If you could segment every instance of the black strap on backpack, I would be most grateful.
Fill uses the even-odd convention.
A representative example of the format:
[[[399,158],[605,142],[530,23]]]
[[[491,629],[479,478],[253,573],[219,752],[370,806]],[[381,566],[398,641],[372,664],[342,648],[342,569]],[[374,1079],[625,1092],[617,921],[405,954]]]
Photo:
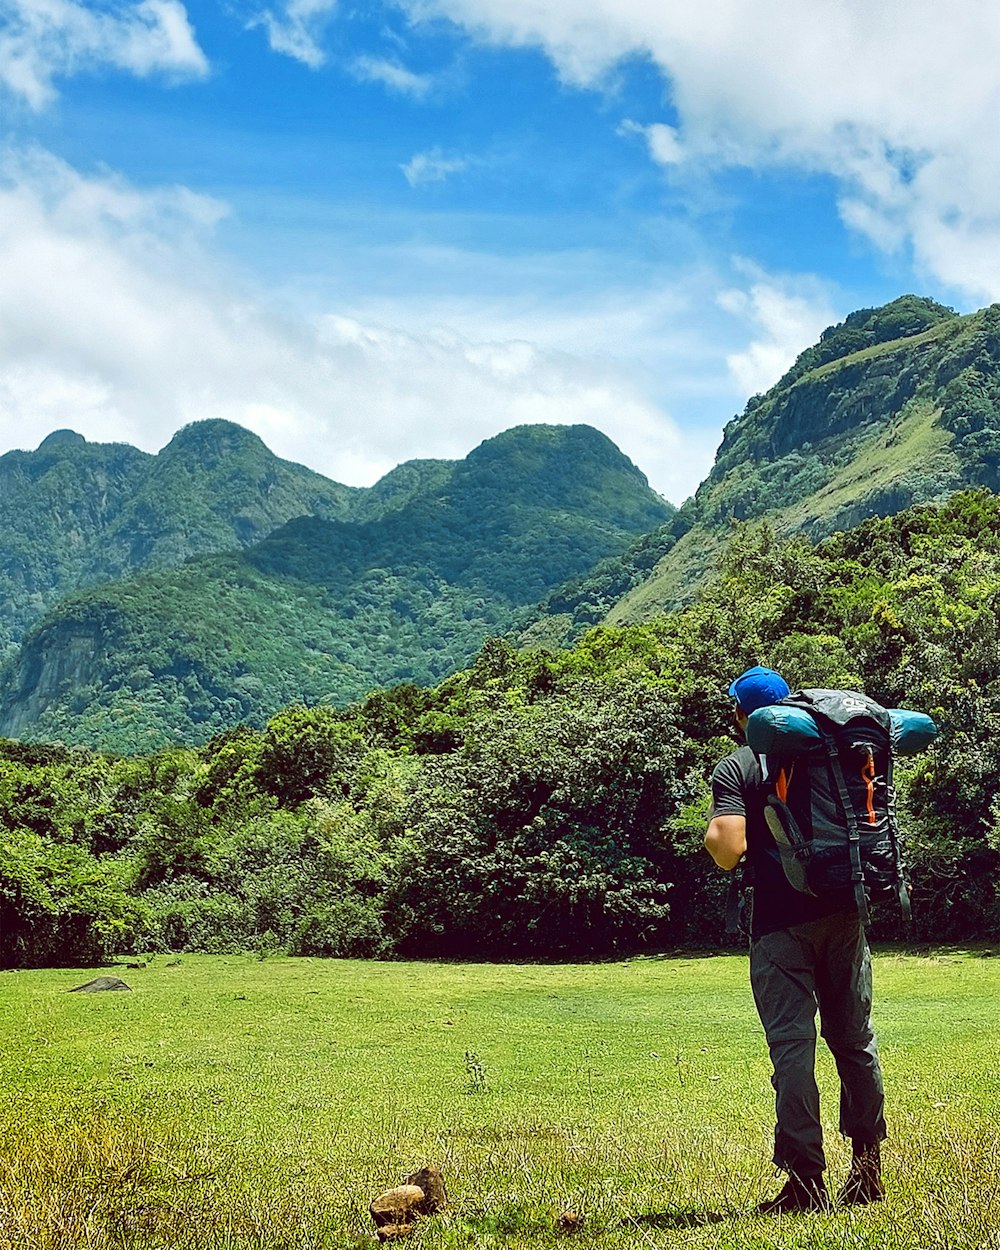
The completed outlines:
[[[823,739],[831,777],[842,808],[848,829],[851,876],[857,907],[863,924],[866,928],[871,921],[860,854],[861,834],[858,815],[851,801],[844,776],[836,740],[817,717],[817,724]],[[898,829],[895,811],[895,789],[893,783],[893,757],[891,749],[887,756],[886,777],[888,827],[896,864],[901,864]],[[900,868],[896,882],[896,891],[904,923],[909,924],[911,920],[910,896],[905,877]]]
[[[732,870],[727,891],[725,911],[725,933],[727,937],[749,936],[751,927],[752,907],[752,871],[749,863],[745,861]]]
[[[848,830],[851,877],[858,911],[863,925],[867,927],[870,918],[860,854],[860,844],[861,834],[856,813],[850,798],[840,761],[836,739],[819,723],[826,751],[830,774],[838,796]]]
[[[888,825],[892,842],[895,861],[899,867],[897,882],[897,894],[904,924],[909,925],[912,919],[910,895],[904,871],[896,813],[896,792],[893,779],[894,759],[890,750],[886,773]]]
[[[781,791],[777,785],[766,801],[764,811],[765,822],[776,844],[785,876],[791,886],[803,894],[815,894],[808,881],[806,865],[811,853],[810,841],[803,833],[785,799],[788,785],[791,780],[791,769],[787,774],[783,768],[779,773],[779,780],[786,778],[785,791]]]

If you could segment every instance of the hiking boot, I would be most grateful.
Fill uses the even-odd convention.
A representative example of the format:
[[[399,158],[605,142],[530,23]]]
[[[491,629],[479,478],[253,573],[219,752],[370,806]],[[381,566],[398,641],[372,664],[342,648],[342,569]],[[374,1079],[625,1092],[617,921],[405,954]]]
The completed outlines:
[[[855,1140],[852,1144],[852,1161],[848,1175],[837,1196],[837,1203],[843,1205],[865,1205],[883,1200],[885,1192],[881,1174],[880,1146],[878,1142],[866,1143]]]
[[[773,1199],[760,1203],[756,1209],[757,1214],[768,1215],[829,1211],[831,1203],[821,1175],[801,1176],[790,1174],[783,1187]]]

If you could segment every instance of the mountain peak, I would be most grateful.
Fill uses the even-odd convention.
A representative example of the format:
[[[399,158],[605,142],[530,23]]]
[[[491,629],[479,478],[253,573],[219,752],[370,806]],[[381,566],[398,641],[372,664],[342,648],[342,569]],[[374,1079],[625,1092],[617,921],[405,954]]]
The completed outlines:
[[[581,465],[587,464],[629,472],[646,483],[645,477],[609,437],[590,425],[525,424],[510,428],[481,443],[467,456],[465,464],[471,468],[480,468],[486,464],[508,462],[526,474],[543,470],[544,466],[557,464],[569,457]]]
[[[913,337],[959,316],[953,309],[927,297],[906,294],[882,306],[863,308],[850,313],[844,321],[827,327],[822,333],[818,342],[800,354],[791,368],[779,382],[778,387],[787,386],[811,370],[875,345]]]
[[[271,457],[272,453],[258,436],[240,425],[223,419],[207,419],[188,424],[179,430],[160,454],[169,457],[176,455],[197,457],[201,461],[217,462],[230,456],[249,453]]]
[[[87,440],[82,435],[68,428],[53,430],[39,445],[38,452],[86,445]]]
[[[474,511],[546,508],[593,511],[632,535],[656,527],[670,515],[674,509],[651,489],[644,475],[609,437],[587,424],[563,425],[540,424],[516,426],[480,444],[455,469],[449,489],[452,498],[475,499]]]

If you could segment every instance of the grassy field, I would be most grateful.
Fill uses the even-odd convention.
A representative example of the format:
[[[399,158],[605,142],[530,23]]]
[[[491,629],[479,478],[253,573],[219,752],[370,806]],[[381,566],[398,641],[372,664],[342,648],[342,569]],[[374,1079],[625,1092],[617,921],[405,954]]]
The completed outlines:
[[[640,959],[592,966],[494,966],[204,957],[156,958],[143,970],[118,969],[133,993],[67,994],[93,972],[54,970],[0,974],[0,1248],[373,1247],[368,1201],[425,1162],[443,1168],[451,1202],[448,1213],[423,1221],[411,1244],[422,1248],[584,1246],[934,1248],[966,1250],[1000,1246],[1000,1082],[997,1051],[1000,960],[978,952],[943,952],[920,956],[883,953],[876,958],[877,1021],[885,1066],[892,1138],[884,1151],[890,1199],[878,1208],[767,1220],[751,1215],[752,1204],[778,1188],[769,1160],[772,1117],[769,1063],[750,1000],[745,957]],[[819,1062],[833,1183],[846,1171],[848,1149],[836,1134],[836,1080],[825,1050]],[[567,1208],[585,1216],[580,1232],[560,1234],[555,1218]]]

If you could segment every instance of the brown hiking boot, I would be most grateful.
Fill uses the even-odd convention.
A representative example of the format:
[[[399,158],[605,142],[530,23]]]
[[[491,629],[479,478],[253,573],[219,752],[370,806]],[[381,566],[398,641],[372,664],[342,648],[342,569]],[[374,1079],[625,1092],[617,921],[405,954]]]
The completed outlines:
[[[774,1198],[759,1204],[756,1209],[757,1214],[768,1215],[829,1211],[831,1204],[822,1175],[802,1176],[790,1174],[783,1187]]]
[[[878,1142],[866,1143],[855,1140],[852,1143],[852,1163],[847,1177],[837,1196],[837,1203],[843,1205],[865,1205],[883,1200],[885,1193],[881,1175],[880,1146]]]

